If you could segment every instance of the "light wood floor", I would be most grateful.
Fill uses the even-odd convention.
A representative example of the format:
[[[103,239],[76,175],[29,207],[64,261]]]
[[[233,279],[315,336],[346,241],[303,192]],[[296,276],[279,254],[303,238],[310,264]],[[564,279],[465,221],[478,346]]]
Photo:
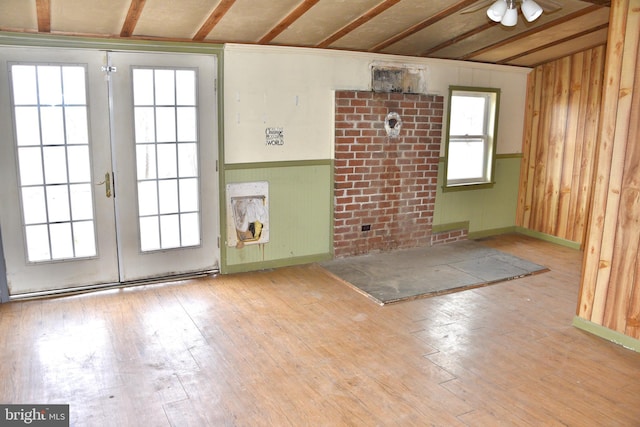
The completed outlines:
[[[578,292],[581,257],[580,252],[518,235],[488,239],[483,243],[552,268],[550,272],[464,292],[380,307],[314,265],[56,298],[0,304],[0,403],[70,403],[71,426],[377,426],[381,425],[506,426],[640,426],[640,355],[572,327]]]

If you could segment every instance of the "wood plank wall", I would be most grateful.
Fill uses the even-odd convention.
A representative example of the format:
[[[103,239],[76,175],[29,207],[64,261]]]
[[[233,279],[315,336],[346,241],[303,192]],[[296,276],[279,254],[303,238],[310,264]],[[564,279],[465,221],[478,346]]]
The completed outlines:
[[[598,159],[595,172],[595,183],[591,219],[587,237],[579,301],[577,309],[577,316],[636,339],[640,339],[640,112],[640,0],[617,0],[612,3],[608,40],[601,120],[598,144]]]
[[[582,244],[585,236],[591,192],[604,67],[605,47],[601,46],[536,67],[529,75],[523,145],[523,153],[516,220],[518,226]]]

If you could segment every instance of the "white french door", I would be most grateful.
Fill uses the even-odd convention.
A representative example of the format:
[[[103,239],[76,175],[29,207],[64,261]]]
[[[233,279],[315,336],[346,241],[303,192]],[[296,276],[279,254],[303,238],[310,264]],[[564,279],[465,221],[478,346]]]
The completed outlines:
[[[215,57],[202,55],[119,53],[96,51],[0,47],[0,177],[0,221],[10,294],[17,295],[147,279],[217,269],[219,256],[218,237],[217,124],[215,81]]]
[[[215,73],[215,58],[211,56],[123,53],[110,53],[110,64],[117,69],[111,75],[114,117],[114,162],[118,171],[115,178],[116,206],[121,280],[128,281],[195,271],[214,269],[218,267],[218,184],[216,168],[217,144]]]

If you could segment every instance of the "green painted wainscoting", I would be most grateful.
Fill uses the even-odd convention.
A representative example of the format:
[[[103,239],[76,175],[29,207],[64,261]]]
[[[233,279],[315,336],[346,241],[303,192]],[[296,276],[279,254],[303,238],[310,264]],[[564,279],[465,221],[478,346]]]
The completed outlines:
[[[263,245],[247,245],[242,248],[230,247],[226,244],[226,196],[223,185],[221,201],[221,273],[231,273],[249,271],[322,261],[332,259],[333,247],[333,173],[334,169],[332,160],[313,160],[305,161],[276,162],[243,164],[226,164],[224,170],[224,184],[245,182],[264,181],[269,182],[269,242]]]
[[[444,159],[440,159],[438,178],[438,185],[434,213],[433,225],[435,230],[447,230],[449,224],[469,223],[469,238],[479,238],[511,231],[515,231],[515,224],[520,170],[522,154],[503,154],[496,157],[495,184],[490,188],[480,188],[447,192],[442,191],[444,165],[443,164]]]

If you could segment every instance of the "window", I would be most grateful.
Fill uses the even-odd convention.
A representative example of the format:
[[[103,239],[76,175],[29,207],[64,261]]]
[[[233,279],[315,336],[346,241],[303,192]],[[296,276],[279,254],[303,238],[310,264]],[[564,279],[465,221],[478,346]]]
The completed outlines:
[[[468,88],[462,87],[450,87],[449,94],[449,111],[447,135],[445,153],[445,189],[466,188],[470,186],[479,186],[485,187],[493,185],[493,178],[499,97],[500,93],[499,89]]]
[[[13,106],[15,122],[24,231],[29,262],[45,261],[92,257],[96,256],[96,248],[92,183],[90,163],[90,143],[88,131],[88,106],[85,80],[87,71],[84,65],[27,64],[12,64],[10,69],[13,89]]]

